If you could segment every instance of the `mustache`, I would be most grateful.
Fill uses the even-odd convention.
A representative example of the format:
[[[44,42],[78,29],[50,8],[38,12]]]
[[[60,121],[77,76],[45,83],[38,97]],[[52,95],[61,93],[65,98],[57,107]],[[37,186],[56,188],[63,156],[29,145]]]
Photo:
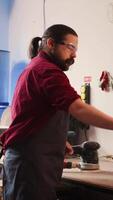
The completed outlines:
[[[70,65],[74,64],[74,59],[72,58],[66,60],[66,65],[70,66]]]
[[[54,53],[50,52],[49,55],[51,60],[59,66],[59,69],[60,67],[63,71],[67,71],[68,70],[70,65],[71,65],[75,62],[74,58],[69,58],[65,60],[58,59],[60,58]]]
[[[64,71],[68,71],[70,66],[73,64],[74,64],[75,60],[72,58],[65,60],[65,62],[63,66],[62,67],[63,72]]]

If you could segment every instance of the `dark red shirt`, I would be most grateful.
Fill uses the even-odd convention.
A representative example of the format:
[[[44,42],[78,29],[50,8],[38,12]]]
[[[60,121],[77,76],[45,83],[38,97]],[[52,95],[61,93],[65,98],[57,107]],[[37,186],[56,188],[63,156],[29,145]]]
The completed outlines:
[[[74,100],[80,97],[75,90],[71,86],[67,77],[63,71],[56,64],[52,62],[48,55],[41,51],[38,56],[34,58],[22,73],[19,78],[15,90],[11,108],[12,122],[9,128],[2,134],[0,138],[3,145],[4,149],[10,145],[16,142],[21,142],[29,136],[33,136],[34,133],[38,133],[39,130],[45,125],[55,112],[59,110],[63,110],[67,112],[70,105]]]

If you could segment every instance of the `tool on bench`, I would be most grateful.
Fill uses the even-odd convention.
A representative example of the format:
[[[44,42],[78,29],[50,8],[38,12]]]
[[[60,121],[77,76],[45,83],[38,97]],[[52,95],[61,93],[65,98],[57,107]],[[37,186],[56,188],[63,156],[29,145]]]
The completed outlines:
[[[73,148],[75,156],[76,155],[80,155],[80,160],[81,160],[79,164],[80,164],[80,168],[86,170],[99,169],[99,164],[98,151],[96,151],[100,148],[100,144],[96,142],[92,141],[86,141],[84,142],[80,145],[76,145],[72,146]]]

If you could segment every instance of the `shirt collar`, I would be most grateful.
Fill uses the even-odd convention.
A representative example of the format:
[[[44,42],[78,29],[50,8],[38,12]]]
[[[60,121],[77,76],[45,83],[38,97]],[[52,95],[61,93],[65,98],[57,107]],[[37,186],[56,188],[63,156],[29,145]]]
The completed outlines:
[[[40,51],[38,55],[40,57],[42,57],[52,62],[54,62],[51,57],[52,56],[48,55],[45,51]]]

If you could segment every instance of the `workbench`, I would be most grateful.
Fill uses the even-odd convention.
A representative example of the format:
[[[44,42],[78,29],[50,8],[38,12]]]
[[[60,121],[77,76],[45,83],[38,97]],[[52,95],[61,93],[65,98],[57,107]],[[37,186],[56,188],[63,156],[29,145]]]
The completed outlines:
[[[74,169],[64,169],[62,176],[62,179],[60,188],[58,192],[58,198],[61,200],[86,200],[84,199],[91,200],[113,200],[113,160],[110,160],[100,159],[100,164],[99,162],[100,167],[99,170],[81,170],[76,168]]]

